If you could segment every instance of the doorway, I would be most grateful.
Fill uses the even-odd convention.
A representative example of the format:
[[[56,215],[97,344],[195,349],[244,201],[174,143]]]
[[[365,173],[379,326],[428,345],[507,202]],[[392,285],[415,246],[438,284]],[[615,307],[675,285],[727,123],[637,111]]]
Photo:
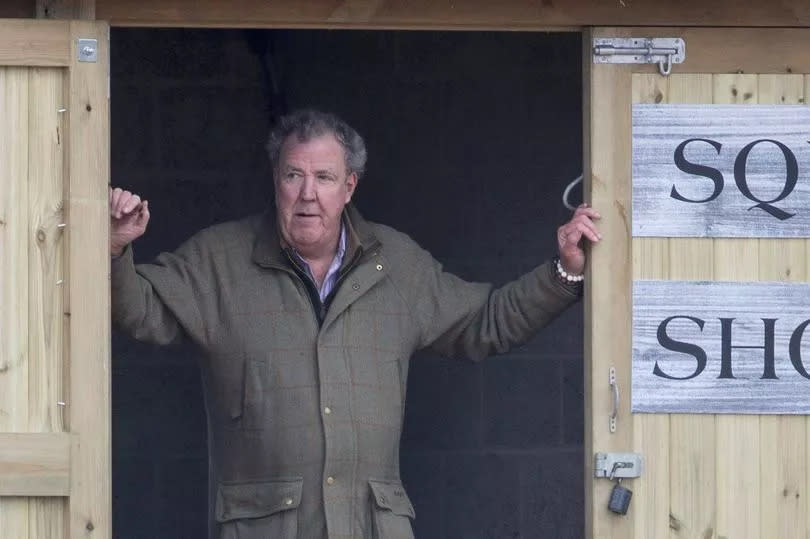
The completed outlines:
[[[582,172],[582,94],[581,35],[574,33],[129,29],[111,29],[111,89],[112,183],[136,191],[150,200],[151,228],[135,247],[136,261],[148,261],[161,250],[170,250],[204,226],[261,211],[273,196],[264,144],[269,125],[279,114],[303,106],[336,112],[366,138],[370,160],[355,201],[364,216],[409,234],[452,272],[470,280],[505,283],[555,254],[555,229],[570,214],[560,200],[565,187]],[[528,344],[506,355],[475,364],[419,355],[411,364],[401,460],[403,480],[416,509],[415,533],[420,538],[579,538],[584,535],[582,309],[576,305]],[[115,537],[204,537],[207,519],[207,459],[205,413],[194,349],[148,347],[113,333],[113,517]]]

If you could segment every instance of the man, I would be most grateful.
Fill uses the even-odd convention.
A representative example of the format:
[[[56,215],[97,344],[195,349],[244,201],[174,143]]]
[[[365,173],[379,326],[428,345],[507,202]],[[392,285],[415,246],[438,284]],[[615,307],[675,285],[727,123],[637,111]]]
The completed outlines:
[[[490,285],[468,283],[448,273],[410,238],[386,226],[366,222],[350,203],[364,169],[367,154],[361,136],[334,115],[302,110],[281,119],[267,143],[274,170],[275,211],[202,230],[173,253],[163,253],[153,264],[133,266],[130,243],[144,233],[149,219],[148,203],[120,188],[110,191],[113,318],[120,327],[137,338],[161,344],[189,338],[203,351],[202,369],[209,420],[217,534],[223,538],[353,538],[412,539],[413,509],[399,480],[399,449],[409,357],[427,346],[447,356],[479,360],[523,342],[580,296],[585,257],[581,243],[601,239],[593,221],[600,215],[583,204],[558,231],[559,257],[495,291]]]

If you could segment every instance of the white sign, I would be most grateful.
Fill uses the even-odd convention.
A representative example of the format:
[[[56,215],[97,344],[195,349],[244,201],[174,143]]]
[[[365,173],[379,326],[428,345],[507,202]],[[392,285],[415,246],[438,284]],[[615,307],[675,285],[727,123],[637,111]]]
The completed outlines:
[[[633,236],[664,237],[810,237],[810,107],[787,105],[656,105],[638,104],[633,106],[632,133]]]
[[[810,283],[758,282],[749,283],[662,281],[635,281],[633,285],[633,307],[632,408],[633,412],[683,413],[809,414],[810,408]]]

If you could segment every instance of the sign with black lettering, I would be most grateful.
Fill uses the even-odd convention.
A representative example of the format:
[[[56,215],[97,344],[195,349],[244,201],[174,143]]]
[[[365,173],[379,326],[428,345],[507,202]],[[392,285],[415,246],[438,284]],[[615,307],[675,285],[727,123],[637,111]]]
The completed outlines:
[[[809,414],[810,408],[810,283],[758,282],[748,283],[732,282],[634,281],[633,286],[632,408],[633,412],[683,413]]]
[[[673,237],[810,237],[810,107],[787,105],[658,105],[638,104],[633,106],[632,129],[632,183],[633,193],[632,226],[634,236]]]

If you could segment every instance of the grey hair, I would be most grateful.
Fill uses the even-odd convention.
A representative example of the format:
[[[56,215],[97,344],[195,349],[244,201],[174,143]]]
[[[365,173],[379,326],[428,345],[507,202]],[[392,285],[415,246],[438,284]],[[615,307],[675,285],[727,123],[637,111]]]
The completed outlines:
[[[359,180],[365,171],[367,152],[364,140],[354,129],[334,114],[308,109],[295,111],[280,118],[270,133],[266,146],[269,156],[274,168],[278,167],[282,145],[288,137],[295,135],[299,142],[306,142],[314,138],[329,134],[333,135],[344,149],[345,161],[348,174],[355,173]]]

